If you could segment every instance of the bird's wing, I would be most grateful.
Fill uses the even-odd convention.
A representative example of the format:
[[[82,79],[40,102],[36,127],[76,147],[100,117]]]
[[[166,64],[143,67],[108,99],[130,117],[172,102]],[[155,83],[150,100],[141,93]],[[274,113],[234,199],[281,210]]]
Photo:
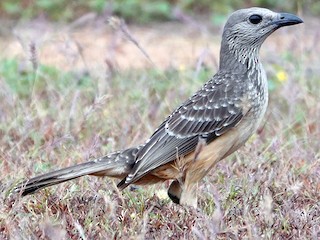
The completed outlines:
[[[219,74],[215,76],[210,80],[196,93],[173,112],[159,127],[137,154],[137,158],[134,167],[125,179],[119,183],[118,187],[122,189],[139,179],[151,171],[160,166],[175,160],[192,152],[195,151],[197,145],[200,137],[205,139],[207,144],[209,143],[239,123],[244,115],[241,102],[243,94],[243,84],[239,83],[246,76],[242,75]]]

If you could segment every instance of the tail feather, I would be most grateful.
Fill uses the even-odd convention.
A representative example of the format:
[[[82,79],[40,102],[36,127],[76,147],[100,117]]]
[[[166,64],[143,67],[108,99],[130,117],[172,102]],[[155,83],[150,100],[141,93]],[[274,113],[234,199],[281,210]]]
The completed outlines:
[[[54,171],[32,178],[21,183],[16,187],[14,191],[19,193],[23,196],[34,193],[38,190],[67,181],[86,175],[105,176],[117,178],[124,178],[130,171],[134,165],[136,152],[138,151],[138,147],[136,148],[131,148],[126,150],[113,153],[104,157],[100,158],[87,162],[77,165]]]

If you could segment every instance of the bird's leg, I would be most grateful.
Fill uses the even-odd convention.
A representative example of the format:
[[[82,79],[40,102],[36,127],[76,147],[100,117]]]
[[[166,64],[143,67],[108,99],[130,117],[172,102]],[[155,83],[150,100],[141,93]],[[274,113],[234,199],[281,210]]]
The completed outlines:
[[[179,176],[171,183],[169,188],[168,191],[168,195],[173,202],[177,204],[180,204],[181,192],[182,194],[183,189],[182,187],[184,183],[185,179],[185,175],[186,171],[185,172],[185,167],[183,164],[183,159],[177,158],[176,162],[176,166],[179,173]]]
[[[168,195],[169,197],[174,203],[179,204],[180,204],[180,200],[182,191],[182,189],[180,181],[176,179],[177,180],[175,180],[171,183],[169,188],[168,191]]]
[[[174,181],[172,181],[169,188],[167,192],[169,197],[174,203],[179,204],[180,204],[180,200],[182,191],[183,190],[182,187],[184,183],[185,175],[186,171],[185,166],[185,161],[184,157],[179,157],[178,150],[177,148],[177,150],[175,164],[175,166],[176,168],[179,173],[177,177]]]
[[[168,190],[168,195],[170,198],[174,203],[189,206],[191,206],[195,208],[197,207],[197,193],[198,183],[196,182],[192,184],[186,185],[181,185],[181,184],[178,180],[174,180],[171,184]]]
[[[198,183],[196,182],[193,184],[189,184],[187,188],[186,189],[186,185],[177,180],[174,180],[171,184],[168,190],[168,195],[173,202],[177,204],[185,205],[194,207],[195,209],[197,206],[197,191]]]
[[[195,208],[197,208],[197,198],[198,182],[191,182],[193,183],[188,182],[187,184],[185,183],[182,187],[181,185],[180,202],[178,202],[182,205],[191,206]]]
[[[197,195],[198,181],[194,181],[190,180],[192,177],[188,176],[188,172],[185,165],[179,166],[181,165],[180,161],[182,159],[178,159],[177,163],[176,163],[182,173],[182,177],[179,178],[173,181],[170,186],[168,190],[168,195],[173,202],[178,204],[192,206],[196,208],[197,206]],[[192,167],[192,165],[196,163],[199,157],[199,156],[206,144],[205,138],[199,137],[199,140],[195,150],[193,160],[188,168]]]

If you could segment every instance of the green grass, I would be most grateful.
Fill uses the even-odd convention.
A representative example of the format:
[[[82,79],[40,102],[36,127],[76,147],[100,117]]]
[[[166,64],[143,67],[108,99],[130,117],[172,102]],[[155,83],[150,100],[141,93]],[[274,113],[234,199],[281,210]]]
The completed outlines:
[[[298,46],[269,60],[264,61],[271,83],[269,108],[261,128],[241,150],[221,162],[201,183],[198,209],[185,208],[172,203],[162,194],[167,184],[127,189],[121,193],[116,189],[116,182],[106,178],[85,177],[43,190],[33,195],[22,198],[9,194],[13,185],[24,178],[87,160],[115,150],[138,144],[148,137],[169,112],[203,84],[215,70],[202,68],[195,79],[195,70],[191,67],[184,71],[172,68],[163,70],[155,69],[116,71],[101,80],[89,71],[81,72],[65,72],[52,66],[40,65],[35,69],[15,58],[0,60],[0,209],[0,239],[59,239],[64,237],[68,239],[135,239],[140,238],[159,239],[317,239],[320,235],[320,184],[320,147],[319,100],[320,78],[316,73],[319,62],[314,62],[316,51],[301,58]],[[281,82],[277,77],[278,71],[285,71],[289,79]],[[103,91],[99,87],[101,83],[106,85]]]

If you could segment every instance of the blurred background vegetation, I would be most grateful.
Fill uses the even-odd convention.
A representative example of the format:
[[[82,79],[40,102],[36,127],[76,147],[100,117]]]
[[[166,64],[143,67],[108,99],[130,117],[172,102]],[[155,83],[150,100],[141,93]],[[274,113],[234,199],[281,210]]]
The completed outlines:
[[[80,0],[76,1],[54,0],[23,0],[19,1],[13,0],[1,0],[0,7],[0,14],[1,18],[8,18],[18,20],[26,20],[42,16],[54,21],[64,22],[71,21],[88,12],[95,12],[102,15],[109,15],[113,14],[121,17],[130,22],[142,23],[146,23],[152,20],[163,21],[171,20],[175,19],[176,9],[190,14],[210,16],[213,21],[219,21],[219,18],[235,9],[253,6],[265,7],[281,11],[287,11],[291,12],[302,11],[312,15],[320,15],[320,0],[289,0],[285,1],[271,0],[227,0],[223,1],[201,0],[128,0]]]

